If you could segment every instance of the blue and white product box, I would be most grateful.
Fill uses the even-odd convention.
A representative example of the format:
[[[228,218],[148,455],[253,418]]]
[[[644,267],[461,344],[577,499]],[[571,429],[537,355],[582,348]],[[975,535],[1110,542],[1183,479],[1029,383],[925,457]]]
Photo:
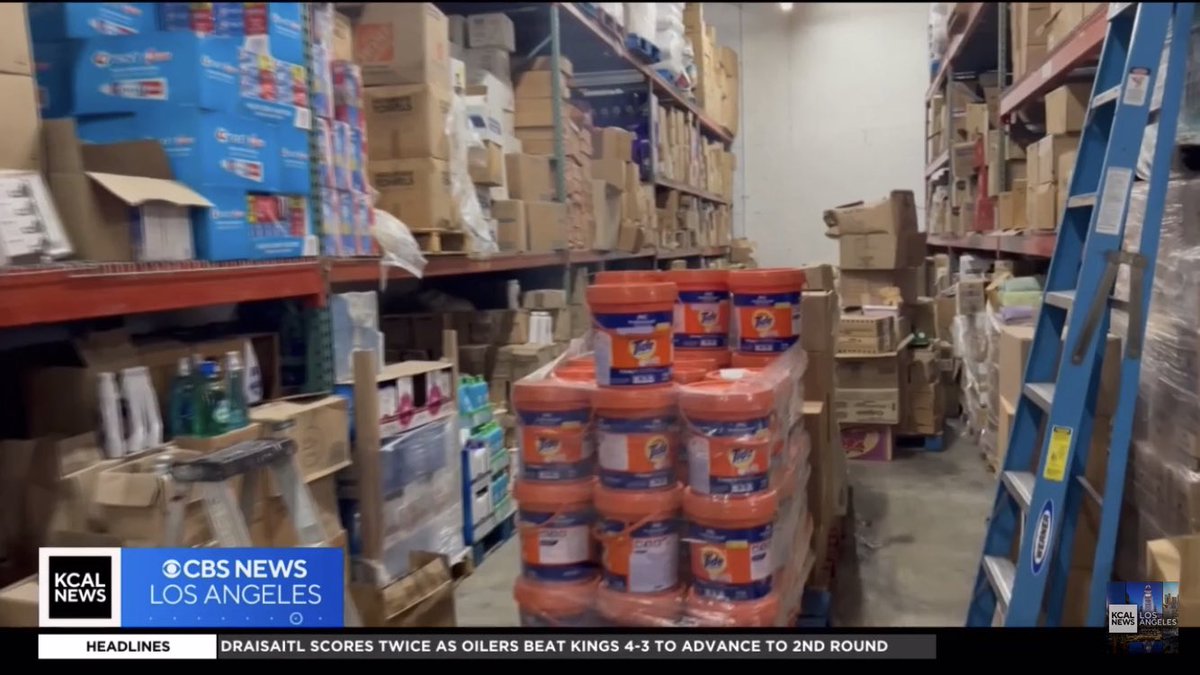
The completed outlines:
[[[336,158],[334,148],[334,139],[333,122],[326,119],[318,118],[315,122],[317,129],[317,157],[312,159],[317,162],[317,168],[321,178],[321,185],[330,188],[337,188],[336,173]]]
[[[268,54],[282,61],[293,63],[305,63],[303,3],[263,2],[265,3],[240,3],[243,7],[242,30],[244,48],[259,54]]]
[[[250,238],[251,258],[256,259],[273,259],[301,257],[305,252],[305,242],[311,231],[311,221],[307,199],[299,196],[249,194],[247,198],[247,222]]]
[[[335,19],[334,3],[311,3],[312,29],[312,38],[314,45],[331,47],[334,41]]]
[[[245,190],[222,188],[206,188],[200,191],[214,206],[208,209],[195,209],[193,216],[193,233],[197,258],[210,261],[244,260],[251,258],[247,194]]]
[[[367,192],[366,179],[366,170],[365,139],[363,131],[355,127],[350,127],[348,149],[350,187],[352,191],[361,192]]]
[[[74,112],[72,75],[79,43],[75,41],[33,43],[33,49],[40,110],[42,119],[51,119],[71,116]]]
[[[311,128],[307,71],[303,66],[244,50],[239,50],[239,86],[245,112],[254,117],[282,125],[294,126],[306,130]]]
[[[292,127],[281,126],[276,129],[279,142],[281,171],[280,182],[280,191],[287,194],[306,195],[311,193],[311,161],[309,147],[309,132]]]
[[[243,16],[243,3],[158,3],[158,25],[160,30],[172,32],[178,31],[205,35],[240,36],[242,32]]]
[[[332,121],[333,141],[334,176],[334,187],[343,190],[351,190],[350,172],[352,167],[351,152],[350,146],[352,142],[350,126],[344,122]]]
[[[192,106],[208,110],[235,111],[238,104],[238,53],[235,39],[222,37],[202,37],[186,33],[151,33],[119,38],[98,38],[85,41],[77,57],[73,88],[76,115],[144,112],[180,105]]]
[[[374,218],[373,197],[367,193],[352,193],[354,204],[355,219],[354,221],[358,255],[376,255],[374,248]]]
[[[124,36],[152,32],[156,26],[156,3],[85,3],[81,2],[59,3],[37,2],[27,4],[28,19],[31,37],[34,42],[55,41],[72,38],[79,39],[103,36]]]
[[[364,95],[361,68],[356,64],[343,60],[333,61],[332,74],[334,91],[335,113],[335,119],[346,122],[355,127],[362,128],[365,124],[365,119],[362,113]]]
[[[321,191],[322,207],[322,247],[324,254],[336,256],[344,256],[351,255],[353,251],[353,246],[347,247],[342,235],[340,205],[340,194],[337,190],[324,187]]]
[[[313,88],[311,93],[313,113],[321,118],[330,119],[334,118],[335,104],[335,98],[333,74],[331,70],[332,61],[331,56],[332,47],[320,44],[314,44],[312,48]]]

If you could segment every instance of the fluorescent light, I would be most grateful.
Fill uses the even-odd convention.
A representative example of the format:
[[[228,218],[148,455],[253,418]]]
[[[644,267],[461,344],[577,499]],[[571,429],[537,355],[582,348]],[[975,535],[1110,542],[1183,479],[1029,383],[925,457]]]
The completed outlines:
[[[790,12],[793,8],[794,3],[779,3],[781,10],[785,12]]]

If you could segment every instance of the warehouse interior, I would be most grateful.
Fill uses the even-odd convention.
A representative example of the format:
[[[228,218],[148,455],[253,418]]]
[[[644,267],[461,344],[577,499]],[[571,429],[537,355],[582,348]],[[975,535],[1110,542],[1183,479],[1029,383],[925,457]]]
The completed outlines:
[[[0,585],[0,626],[69,627],[100,616],[128,629],[162,626],[153,584],[178,577],[179,550],[212,561],[241,548],[326,565],[338,624],[248,612],[241,627],[538,628],[1100,626],[1109,611],[1135,603],[1163,629],[1112,643],[1130,651],[1173,651],[1178,627],[1200,625],[1200,459],[1197,270],[1195,40],[1192,3],[438,3],[8,3],[0,11],[0,389]],[[53,558],[83,547],[153,571],[123,579],[124,607],[59,608]],[[199,611],[194,629],[228,619]]]

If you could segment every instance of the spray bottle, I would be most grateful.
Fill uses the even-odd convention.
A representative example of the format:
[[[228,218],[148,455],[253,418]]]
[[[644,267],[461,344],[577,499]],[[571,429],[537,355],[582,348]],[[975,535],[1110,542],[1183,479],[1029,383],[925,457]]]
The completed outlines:
[[[228,351],[225,358],[225,389],[229,412],[227,426],[227,430],[240,429],[248,424],[248,407],[246,401],[244,371],[238,353],[234,351]]]

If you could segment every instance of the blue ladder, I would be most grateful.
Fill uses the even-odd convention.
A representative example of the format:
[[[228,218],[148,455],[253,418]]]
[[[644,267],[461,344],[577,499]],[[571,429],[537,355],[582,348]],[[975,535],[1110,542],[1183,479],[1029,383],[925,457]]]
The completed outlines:
[[[1137,394],[1141,352],[1187,58],[1193,3],[1111,3],[1105,40],[1031,350],[966,623],[970,627],[991,627],[999,608],[1006,626],[1057,626],[1061,622],[1075,529],[1084,496],[1100,501],[1101,515],[1087,610],[1088,625],[1101,625],[1106,605],[1106,586],[1110,580]],[[1084,476],[1096,413],[1097,390],[1114,301],[1111,297],[1120,265],[1130,267],[1129,319],[1102,500]],[[1165,76],[1157,133],[1140,245],[1135,252],[1121,249],[1139,148],[1152,114],[1152,94],[1158,76]],[[1171,39],[1165,74],[1158,72],[1168,31]],[[1022,522],[1017,563],[1010,558]]]

